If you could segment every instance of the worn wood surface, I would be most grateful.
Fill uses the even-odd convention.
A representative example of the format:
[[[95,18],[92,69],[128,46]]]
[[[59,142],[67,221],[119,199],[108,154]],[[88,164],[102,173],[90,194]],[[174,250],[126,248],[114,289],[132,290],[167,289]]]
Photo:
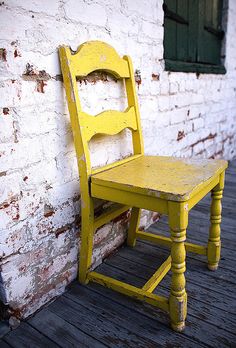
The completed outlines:
[[[205,187],[213,178],[218,176],[227,166],[227,162],[222,160],[187,159],[162,156],[143,156],[124,164],[97,174],[92,176],[92,183],[107,187],[111,187],[130,192],[134,192],[149,196],[153,196],[176,201],[185,201]]]
[[[121,132],[123,129],[128,128],[131,130],[137,130],[137,125],[135,111],[134,107],[128,107],[124,112],[120,112],[116,110],[112,110],[104,111],[97,115],[93,116],[88,114],[84,112],[80,114],[80,125],[83,129],[87,141],[90,141],[93,136],[97,134],[113,135]]]
[[[207,269],[206,256],[189,253],[187,257],[186,286],[188,294],[188,312],[185,333],[175,333],[169,327],[169,319],[167,314],[147,304],[137,301],[94,283],[82,287],[78,282],[74,282],[65,294],[24,323],[20,327],[4,336],[0,343],[1,348],[38,347],[136,347],[236,347],[236,259],[235,254],[236,236],[234,232],[236,228],[235,209],[236,185],[236,160],[230,164],[226,174],[225,194],[223,200],[222,239],[222,255],[217,272],[212,272]],[[143,286],[157,268],[169,256],[169,249],[156,246],[146,241],[137,241],[135,248],[126,247],[122,248],[99,266],[98,271],[104,274],[137,286]],[[187,240],[193,242],[206,243],[208,236],[210,200],[209,195],[190,212]],[[152,226],[151,231],[169,236],[167,219],[163,216],[159,222]],[[155,293],[161,296],[166,296],[169,291],[171,278],[169,274],[161,281]]]

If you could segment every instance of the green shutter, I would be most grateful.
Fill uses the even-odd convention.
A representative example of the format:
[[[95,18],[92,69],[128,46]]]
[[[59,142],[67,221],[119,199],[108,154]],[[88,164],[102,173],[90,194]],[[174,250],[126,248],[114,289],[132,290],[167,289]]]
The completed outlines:
[[[225,73],[225,69],[221,64],[221,46],[223,35],[220,25],[221,21],[222,7],[222,0],[164,0],[163,8],[164,12],[164,51],[165,65],[167,70],[180,71],[189,71],[204,72]]]
[[[164,58],[172,59],[175,60],[177,59],[176,52],[177,43],[176,40],[176,23],[173,19],[168,16],[168,13],[176,13],[176,10],[177,0],[165,0],[164,3],[163,7],[165,14],[164,29],[165,27],[164,36]]]
[[[223,33],[220,26],[221,20],[222,5],[220,0],[199,0],[199,24],[198,47],[198,52],[197,61],[200,63],[216,64],[220,64],[221,52],[221,42],[223,37]]]
[[[196,63],[197,59],[197,50],[198,32],[199,12],[199,0],[188,0],[189,6],[189,38],[188,36],[189,44],[189,62]]]
[[[189,28],[188,7],[188,0],[177,0],[177,6],[176,11],[178,15],[186,21],[186,23],[184,23],[176,22],[176,57],[178,61],[188,61],[189,59],[189,49],[188,51],[189,42],[188,38],[189,34]]]

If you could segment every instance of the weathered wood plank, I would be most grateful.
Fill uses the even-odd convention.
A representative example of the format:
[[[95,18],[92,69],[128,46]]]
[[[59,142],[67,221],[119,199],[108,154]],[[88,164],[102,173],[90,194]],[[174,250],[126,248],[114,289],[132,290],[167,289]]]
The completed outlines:
[[[10,328],[7,321],[0,321],[0,339],[7,334],[10,330]]]
[[[127,258],[127,249],[123,249],[125,254],[115,256],[112,259],[112,265],[116,265],[117,269],[126,270],[129,275],[134,274],[135,270],[135,264],[138,265],[138,270],[144,273],[145,277],[143,282],[151,275],[152,271],[158,267],[162,260],[166,258],[167,253],[161,254],[162,250],[160,252],[153,254],[152,250],[148,249],[147,253],[142,253],[137,256],[136,257],[137,253],[131,253],[130,260],[134,262],[129,265],[129,269],[125,268],[127,263],[127,259],[122,260],[122,256]],[[215,296],[220,294],[219,289],[218,291],[213,287],[209,287],[206,277],[212,273],[206,270],[207,274],[205,276],[203,273],[203,281],[199,282],[199,279],[194,276],[191,269],[189,269],[189,262],[187,268],[187,272],[188,288],[191,284],[191,288],[194,292],[195,286],[200,287],[199,289],[200,293],[202,288],[204,293],[204,289],[211,293],[209,296],[213,295],[213,299],[212,303],[213,305],[221,303],[221,300],[215,304]],[[222,305],[220,308],[224,309],[225,305],[227,307],[226,310],[233,313],[236,309],[236,303],[232,302],[232,297],[234,293],[226,290],[223,292],[225,293],[224,297],[221,296],[223,300]],[[170,281],[170,277],[168,274],[161,283],[165,282]],[[198,264],[195,268],[195,272],[200,270]],[[107,260],[106,264],[109,264],[109,260]],[[144,267],[144,263],[146,263],[147,267]],[[132,249],[129,251],[132,252]],[[226,299],[227,305],[225,302]],[[198,295],[199,297],[201,293]]]
[[[56,301],[50,305],[49,310],[65,320],[71,324],[77,327],[81,330],[89,334],[94,338],[101,342],[110,347],[143,347],[148,346],[152,348],[156,347],[156,343],[149,339],[143,339],[138,333],[134,333],[120,325],[114,323],[108,318],[103,314],[98,314],[91,310],[85,306],[76,303],[70,299],[65,297],[61,297]]]
[[[189,263],[187,258],[187,270],[186,274],[187,278],[187,288],[191,293],[196,300],[202,302],[209,303],[219,309],[221,309],[233,314],[235,313],[236,309],[236,304],[231,297],[235,294],[230,294],[222,296],[219,292],[215,291],[215,289],[211,290],[205,283],[199,283],[198,279],[193,276],[191,271],[188,270]],[[119,252],[119,256],[131,261],[135,262],[137,268],[142,270],[143,265],[149,267],[147,268],[156,269],[158,267],[162,260],[166,258],[167,252],[165,252],[161,249],[153,253],[152,247],[147,249],[144,252],[144,248],[137,243],[135,250],[126,248],[122,249],[122,252]],[[160,284],[169,289],[170,279],[170,275],[168,274],[163,280]],[[144,270],[146,277],[148,276],[145,268]],[[133,274],[133,270],[131,270],[131,274]],[[207,274],[210,271],[206,270]],[[123,262],[126,264],[126,261]]]
[[[221,347],[228,347],[233,344],[235,340],[235,336],[218,327],[216,336],[216,329],[214,324],[209,323],[205,321],[199,326],[199,319],[194,317],[194,310],[189,306],[188,312],[187,325],[188,325],[183,335],[187,337],[192,338],[198,342],[211,346],[215,347],[218,343],[217,337],[222,337],[226,338],[226,343],[221,345]],[[137,286],[142,286],[143,280],[140,276],[139,272],[140,268],[136,268],[136,272],[135,276],[130,274],[132,273],[127,271],[129,267],[129,263],[126,259],[126,271],[123,270],[119,270],[111,265],[104,264],[98,267],[102,268],[102,272],[107,275],[122,278],[123,281],[128,281],[132,279],[132,283]],[[164,296],[168,291],[160,286],[158,293]],[[160,312],[156,313],[156,316],[158,316]],[[144,304],[140,304],[140,306],[144,306]]]
[[[6,342],[4,340],[0,340],[0,347],[3,348],[10,348],[13,346],[11,346]]]
[[[29,319],[28,323],[32,326],[37,330],[43,333],[61,347],[66,348],[69,346],[75,347],[79,345],[81,347],[93,347],[95,346],[99,348],[106,347],[105,345],[86,334],[85,333],[50,311],[46,308],[37,313],[34,317]]]
[[[137,316],[137,320],[139,320],[139,315],[136,313],[140,313],[147,318],[142,318],[142,323],[149,318],[153,318],[163,323],[167,323],[168,319],[167,315],[163,311],[163,313],[144,303],[141,304],[136,301],[130,301],[129,298],[123,295],[116,293],[109,289],[103,287],[99,285],[92,283],[88,285],[88,289],[92,292],[96,292],[105,297],[109,299],[113,302],[115,307],[122,304],[125,307],[124,310],[129,309],[135,312]],[[214,307],[209,304],[204,303],[195,298],[195,294],[189,300],[188,306],[192,309],[191,314],[195,316],[200,320],[198,324],[200,331],[201,329],[201,320],[205,320],[217,326],[221,325],[221,328],[226,328],[227,332],[231,330],[232,334],[235,330],[235,325],[236,319],[231,315],[225,316],[224,310],[222,313],[219,309]],[[168,331],[168,337],[171,336],[172,332]],[[73,286],[77,287],[78,283]],[[180,335],[185,335],[185,332]],[[128,315],[128,312],[125,313]],[[196,315],[193,313],[197,313]]]
[[[51,340],[46,337],[28,324],[24,322],[22,322],[20,326],[16,329],[12,331],[4,337],[4,341],[8,343],[11,347],[16,348],[44,348],[46,347],[55,348],[59,346]]]
[[[107,318],[118,325],[124,326],[132,332],[137,332],[144,338],[152,339],[159,346],[172,346],[176,344],[182,345],[182,338],[181,334],[174,334],[167,337],[166,334],[166,326],[169,320],[166,314],[165,325],[163,325],[158,319],[158,315],[155,319],[144,316],[139,312],[134,311],[132,307],[127,308],[127,307],[104,296],[100,293],[95,292],[89,288],[82,287],[76,283],[74,285],[64,296],[68,297],[74,301],[90,308],[90,310],[100,314],[106,314]],[[185,346],[194,346],[197,344],[193,341],[186,338]]]
[[[207,289],[210,289],[224,295],[231,297],[232,299],[235,298],[235,282],[228,281],[227,277],[222,271],[221,273],[219,268],[218,272],[218,277],[214,275],[217,272],[211,272],[200,263],[193,259],[192,262],[188,262],[187,267],[187,273],[186,271],[187,280],[191,279],[196,281],[196,284],[200,283],[199,284]],[[156,268],[155,266],[153,267],[152,265],[146,266],[140,264],[138,270],[136,266],[136,261],[126,260],[128,259],[123,259],[120,255],[116,255],[110,260],[105,261],[113,266],[114,266],[123,270],[127,270],[131,275],[138,271],[140,275],[146,275],[143,278],[146,282],[150,276],[151,277],[153,272]],[[168,276],[167,276],[162,280],[161,284],[166,280]],[[221,281],[219,281],[219,276],[220,278]]]

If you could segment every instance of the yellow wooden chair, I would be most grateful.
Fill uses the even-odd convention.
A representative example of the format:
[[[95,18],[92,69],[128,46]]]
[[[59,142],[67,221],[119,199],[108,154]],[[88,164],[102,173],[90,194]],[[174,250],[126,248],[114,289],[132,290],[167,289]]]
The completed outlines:
[[[79,281],[83,284],[93,281],[113,289],[128,296],[145,301],[161,309],[169,312],[172,328],[178,332],[184,329],[187,310],[187,296],[185,288],[185,267],[186,250],[207,256],[209,270],[216,270],[219,264],[221,243],[220,239],[221,201],[224,183],[224,173],[228,163],[223,160],[186,159],[180,158],[144,155],[141,127],[132,63],[129,56],[120,57],[110,45],[99,41],[90,41],[81,45],[74,55],[68,47],[62,46],[59,50],[64,83],[66,92],[80,175],[82,225],[81,236],[81,245],[79,265]],[[130,208],[132,207],[131,218],[128,232],[127,245],[134,246],[137,238],[148,240],[171,248],[171,254],[164,263],[153,275],[141,289],[90,270],[92,256],[93,238],[95,230]],[[79,98],[76,80],[77,76],[84,77],[96,70],[105,71],[120,79],[124,79],[127,93],[128,107],[124,112],[120,112],[111,110],[100,113],[94,117],[82,111]],[[88,143],[96,133],[111,135],[119,133],[126,128],[132,130],[133,155],[109,165],[93,170],[91,165],[88,147]],[[188,219],[188,214],[191,208],[203,198],[210,191],[212,191],[211,218],[211,224],[207,246],[201,246],[185,242]],[[138,230],[141,208],[169,215],[170,238],[154,235],[150,233]],[[156,295],[152,292],[170,269],[172,273],[171,288],[169,298]],[[98,218],[94,218],[94,198],[104,199],[116,203],[110,210]]]

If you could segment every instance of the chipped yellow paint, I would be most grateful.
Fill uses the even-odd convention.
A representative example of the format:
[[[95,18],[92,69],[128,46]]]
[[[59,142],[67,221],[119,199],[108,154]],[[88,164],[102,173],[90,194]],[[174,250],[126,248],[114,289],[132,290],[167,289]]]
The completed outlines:
[[[98,70],[102,70],[110,73],[118,78],[130,78],[129,67],[127,61],[121,58],[120,57],[112,46],[100,41],[90,41],[80,45],[76,53],[70,56],[70,60],[72,68],[77,76],[85,77],[92,72]]]
[[[208,260],[208,268],[211,270],[217,270],[220,257],[221,246],[220,233],[221,231],[220,227],[222,206],[221,208],[221,200],[223,195],[224,181],[224,173],[222,173],[219,183],[212,191],[211,215],[211,224],[209,232],[208,248],[207,252]]]
[[[184,159],[181,158],[154,156],[143,156],[133,161],[97,174],[92,177],[92,183],[108,187],[117,188],[124,191],[139,193],[145,195],[152,196],[175,201],[185,201],[189,199],[204,188],[214,178],[219,176],[225,169],[227,165],[226,161],[222,160]]]
[[[209,269],[217,269],[220,256],[220,240],[221,202],[224,179],[224,172],[227,166],[227,162],[222,160],[202,160],[155,156],[144,156],[143,144],[138,103],[135,87],[134,74],[131,59],[127,56],[121,58],[111,46],[103,42],[97,41],[91,41],[81,45],[73,55],[69,48],[64,46],[59,49],[61,65],[68,104],[80,176],[82,226],[79,271],[79,281],[84,284],[91,280],[127,295],[144,301],[170,312],[171,325],[174,330],[180,331],[184,329],[187,310],[187,295],[185,289],[185,267],[186,250],[207,256]],[[134,246],[137,237],[171,247],[171,255],[168,259],[154,274],[142,289],[132,286],[95,272],[90,272],[94,231],[103,224],[114,218],[129,208],[133,206],[127,242],[129,246]],[[85,76],[96,70],[103,70],[125,80],[128,108],[123,112],[109,110],[95,116],[91,116],[83,112],[81,108],[76,80],[76,76]],[[127,127],[132,131],[133,154],[129,157],[100,168],[92,169],[90,159],[88,142],[96,134],[105,134],[109,135],[118,133]],[[211,223],[208,246],[204,247],[185,242],[189,210],[212,189]],[[156,236],[138,229],[141,208],[147,209],[169,215],[171,238]],[[169,299],[155,295],[151,293],[170,268],[170,259],[172,272],[171,289]],[[120,203],[98,218],[94,219],[94,197]]]
[[[171,269],[172,273],[171,282],[171,287],[169,299],[169,307],[171,322],[171,327],[176,331],[183,331],[185,325],[185,321],[187,313],[187,294],[185,288],[185,277],[184,273],[186,269],[186,265],[185,261],[186,255],[185,243],[186,237],[186,230],[188,223],[188,212],[185,208],[185,203],[183,203],[168,201],[169,213],[169,223],[171,235],[172,244],[171,245]]]
[[[136,237],[141,239],[149,241],[156,244],[168,247],[171,247],[172,243],[172,242],[171,238],[160,235],[156,235],[152,233],[150,233],[146,231],[138,231],[136,235]],[[203,255],[207,255],[207,247],[205,246],[195,244],[187,242],[185,242],[185,248],[187,252],[189,252],[198,254]]]
[[[163,310],[168,311],[168,301],[165,297],[150,293],[149,292],[131,285],[127,284],[123,282],[104,275],[96,272],[90,272],[88,276],[90,280],[92,280],[97,283],[101,285],[105,286],[121,293],[129,296],[146,302]]]
[[[136,131],[137,129],[137,125],[135,111],[134,107],[129,107],[123,112],[113,110],[105,111],[95,116],[92,116],[88,114],[83,112],[80,116],[80,125],[85,135],[86,140],[89,141],[94,135],[99,134],[113,135],[118,133],[122,131],[123,129],[128,128],[131,130]]]
[[[133,207],[132,209],[130,221],[128,232],[127,241],[127,245],[133,247],[135,246],[136,241],[136,237],[139,226],[141,211],[141,209],[136,207]]]

